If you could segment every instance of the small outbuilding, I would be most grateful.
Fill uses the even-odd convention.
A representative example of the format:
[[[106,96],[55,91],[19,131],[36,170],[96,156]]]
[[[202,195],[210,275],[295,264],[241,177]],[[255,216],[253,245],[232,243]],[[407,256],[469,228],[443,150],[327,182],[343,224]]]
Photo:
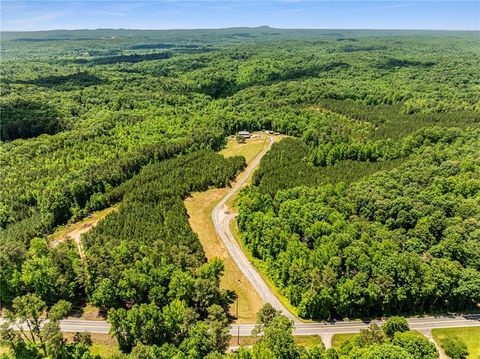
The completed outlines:
[[[242,138],[247,139],[251,137],[250,132],[246,131],[239,131],[238,134],[239,137],[244,137]]]

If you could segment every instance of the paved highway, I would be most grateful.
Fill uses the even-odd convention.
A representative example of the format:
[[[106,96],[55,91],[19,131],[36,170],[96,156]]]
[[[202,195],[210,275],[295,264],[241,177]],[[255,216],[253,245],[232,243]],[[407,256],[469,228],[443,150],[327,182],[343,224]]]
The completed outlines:
[[[370,322],[362,322],[358,321],[329,323],[325,322],[305,323],[296,323],[293,333],[295,335],[318,335],[348,333],[357,333],[361,330],[367,328],[370,323],[375,323],[379,325],[383,324],[383,320],[375,320]],[[480,326],[480,316],[469,319],[459,316],[453,317],[435,317],[413,318],[407,319],[412,330],[430,330],[436,328],[469,327]],[[231,326],[230,332],[234,337],[238,332],[238,328],[240,328],[240,336],[246,336],[251,335],[251,331],[256,326],[253,324],[235,324]]]
[[[303,323],[296,323],[293,334],[296,335],[329,335],[343,333],[356,333],[363,329],[367,328],[369,322],[350,321],[331,323],[325,322]],[[474,315],[470,316],[434,317],[410,318],[408,320],[411,330],[430,330],[436,328],[471,327],[480,326],[480,315]],[[61,321],[61,330],[64,332],[79,332],[102,333],[108,333],[110,326],[106,321],[99,320],[66,319]],[[230,333],[233,337],[237,335],[244,336],[249,336],[255,324],[233,324],[230,328]],[[371,321],[380,325],[384,322],[380,320]],[[0,318],[0,323],[4,322]]]

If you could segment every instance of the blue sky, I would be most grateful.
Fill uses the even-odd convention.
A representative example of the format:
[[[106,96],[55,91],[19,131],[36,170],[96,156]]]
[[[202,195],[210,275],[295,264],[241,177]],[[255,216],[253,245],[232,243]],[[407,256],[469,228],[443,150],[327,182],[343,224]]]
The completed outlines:
[[[266,25],[279,28],[380,29],[427,29],[480,30],[480,0],[472,1],[455,1],[439,0],[421,1],[407,0],[399,1],[391,0],[363,1],[279,0],[197,0],[117,1],[110,0],[98,1],[11,1],[1,0],[1,30],[20,31],[63,29],[127,28],[134,29],[174,29],[215,28]]]

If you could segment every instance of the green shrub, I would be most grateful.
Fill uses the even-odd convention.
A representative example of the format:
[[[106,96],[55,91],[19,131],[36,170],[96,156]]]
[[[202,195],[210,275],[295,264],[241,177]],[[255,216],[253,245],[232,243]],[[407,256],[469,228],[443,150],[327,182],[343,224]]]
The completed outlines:
[[[453,359],[463,359],[467,358],[468,354],[469,354],[467,348],[466,344],[458,337],[454,336],[455,337],[448,337],[442,340],[441,343],[442,348],[444,349],[447,355]]]
[[[382,328],[385,334],[391,338],[393,338],[394,334],[397,332],[404,332],[409,330],[409,326],[407,321],[405,318],[401,317],[391,317],[383,324]]]

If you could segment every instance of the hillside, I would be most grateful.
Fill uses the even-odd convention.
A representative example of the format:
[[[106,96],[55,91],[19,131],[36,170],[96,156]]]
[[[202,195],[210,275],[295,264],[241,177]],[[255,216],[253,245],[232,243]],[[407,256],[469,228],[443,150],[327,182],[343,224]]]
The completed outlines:
[[[2,33],[1,46],[0,219],[1,303],[8,306],[27,293],[35,293],[48,307],[67,299],[77,309],[93,303],[115,324],[114,333],[122,350],[128,352],[138,344],[162,347],[164,358],[196,351],[195,358],[226,349],[229,306],[235,301],[235,293],[219,288],[224,263],[207,259],[197,236],[191,229],[183,201],[190,193],[227,185],[245,165],[244,157],[225,158],[216,152],[224,147],[227,137],[241,130],[271,130],[286,135],[264,158],[251,186],[240,195],[238,224],[245,247],[267,269],[264,273],[305,319],[352,318],[474,310],[480,301],[480,161],[479,137],[480,115],[480,46],[477,32],[338,30],[288,30],[260,27],[213,30],[90,30]],[[81,239],[86,258],[81,258],[70,241],[49,247],[47,237],[58,228],[113,205],[120,207]]]

